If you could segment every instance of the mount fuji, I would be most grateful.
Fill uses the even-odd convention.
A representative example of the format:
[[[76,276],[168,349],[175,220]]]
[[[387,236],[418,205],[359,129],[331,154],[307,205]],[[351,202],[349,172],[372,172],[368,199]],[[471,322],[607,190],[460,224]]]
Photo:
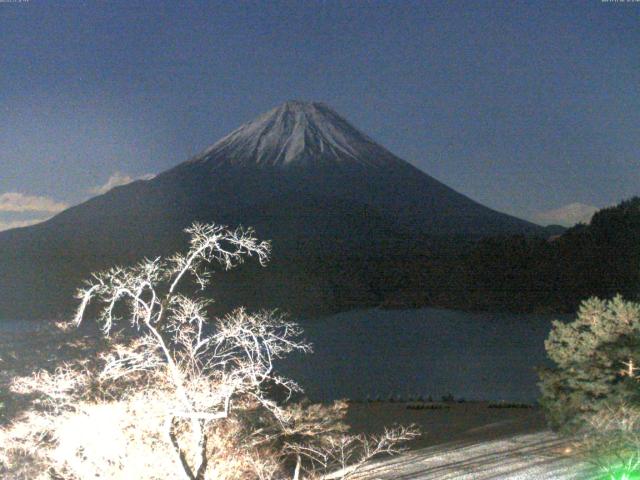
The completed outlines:
[[[195,157],[150,179],[133,182],[70,208],[44,223],[0,233],[0,318],[50,318],[67,313],[72,303],[74,289],[92,272],[117,264],[128,264],[146,256],[165,255],[186,247],[183,229],[195,221],[254,226],[259,237],[273,240],[274,255],[270,267],[261,270],[249,265],[231,273],[218,276],[211,289],[221,308],[241,303],[250,306],[277,306],[298,312],[336,310],[383,303],[393,289],[388,278],[402,278],[403,266],[411,263],[417,251],[426,256],[434,252],[433,238],[468,238],[507,234],[544,235],[544,228],[488,208],[451,189],[377,144],[325,104],[290,101],[243,125]]]

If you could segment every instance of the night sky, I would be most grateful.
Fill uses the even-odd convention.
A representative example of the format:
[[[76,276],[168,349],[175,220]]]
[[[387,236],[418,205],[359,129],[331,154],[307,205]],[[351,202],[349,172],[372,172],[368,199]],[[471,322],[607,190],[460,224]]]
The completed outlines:
[[[571,223],[594,211],[640,192],[640,3],[604,1],[494,2],[235,2],[135,1],[85,2],[0,0],[0,230],[46,218],[111,186],[159,172],[189,158],[241,124],[288,99],[326,102],[360,129],[404,159],[457,190],[490,207],[542,223]]]

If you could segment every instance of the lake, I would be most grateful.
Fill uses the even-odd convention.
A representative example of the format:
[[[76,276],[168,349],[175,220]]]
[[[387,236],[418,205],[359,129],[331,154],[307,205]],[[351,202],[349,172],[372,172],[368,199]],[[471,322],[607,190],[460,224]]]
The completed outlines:
[[[324,401],[341,398],[361,400],[379,397],[386,400],[390,395],[407,397],[420,395],[438,400],[447,393],[469,400],[496,400],[531,402],[538,398],[537,377],[533,367],[548,364],[544,349],[544,341],[549,331],[552,319],[559,316],[498,313],[472,313],[430,308],[412,310],[385,310],[375,309],[347,312],[327,317],[300,321],[307,338],[313,344],[314,353],[307,355],[295,355],[280,363],[280,370],[300,383],[311,400]],[[36,331],[40,324],[36,322],[4,321],[0,323],[0,335]],[[564,315],[559,317],[565,320],[572,317]]]
[[[314,353],[307,356],[297,355],[282,367],[283,372],[300,382],[311,399],[320,400],[343,398],[362,399],[380,397],[385,399],[392,395],[406,397],[415,395],[432,396],[434,400],[449,393],[468,400],[496,400],[534,402],[538,397],[536,366],[549,365],[544,348],[544,342],[554,318],[570,319],[570,316],[526,315],[503,313],[472,313],[430,308],[412,310],[371,310],[347,312],[324,318],[300,322],[314,347]]]

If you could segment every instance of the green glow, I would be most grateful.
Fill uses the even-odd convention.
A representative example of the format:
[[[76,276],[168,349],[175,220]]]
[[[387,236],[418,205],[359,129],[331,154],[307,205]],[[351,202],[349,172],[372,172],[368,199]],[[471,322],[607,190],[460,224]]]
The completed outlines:
[[[602,480],[640,480],[640,471],[636,470],[632,471],[629,471],[623,468],[618,471],[610,472],[606,476],[602,477]]]

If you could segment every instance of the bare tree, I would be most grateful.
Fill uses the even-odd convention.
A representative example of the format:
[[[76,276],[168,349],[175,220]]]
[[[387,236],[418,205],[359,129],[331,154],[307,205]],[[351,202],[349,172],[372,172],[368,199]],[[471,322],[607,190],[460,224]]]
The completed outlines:
[[[393,428],[387,428],[382,434],[368,436],[363,434],[357,435],[344,434],[336,435],[324,433],[324,435],[306,443],[286,443],[285,449],[295,454],[297,460],[293,480],[299,480],[303,469],[312,478],[319,477],[325,480],[346,480],[356,476],[365,465],[376,457],[383,455],[393,455],[405,451],[401,444],[413,440],[420,432],[413,426],[401,426]],[[304,467],[305,462],[310,466]]]
[[[248,313],[242,308],[216,321],[213,334],[206,334],[206,308],[209,302],[204,299],[193,299],[179,293],[181,284],[190,275],[203,290],[207,286],[210,273],[206,266],[214,262],[228,270],[243,262],[245,257],[254,256],[264,265],[268,259],[270,244],[254,238],[252,230],[230,230],[222,226],[196,224],[186,231],[191,235],[190,250],[184,255],[178,254],[166,261],[160,259],[146,260],[132,268],[115,268],[97,275],[79,294],[81,302],[75,321],[79,325],[91,300],[97,300],[102,306],[100,314],[104,332],[108,335],[117,321],[116,310],[123,303],[132,326],[140,329],[141,336],[130,345],[121,345],[108,359],[102,375],[112,380],[143,372],[154,376],[178,401],[169,418],[165,419],[167,437],[173,446],[188,480],[203,480],[207,467],[207,424],[228,418],[233,397],[251,397],[283,422],[284,416],[282,409],[264,395],[263,385],[268,382],[279,385],[290,392],[300,390],[296,383],[275,373],[272,362],[294,351],[310,351],[310,346],[299,339],[302,333],[299,327],[275,312]],[[191,449],[182,445],[176,430],[184,420],[190,424]]]
[[[255,257],[263,266],[269,258],[270,244],[256,240],[251,229],[229,229],[223,226],[195,224],[185,231],[191,236],[188,252],[165,259],[147,259],[132,267],[117,267],[94,275],[78,293],[80,304],[74,322],[79,325],[94,311],[105,335],[111,338],[111,347],[100,356],[98,369],[94,359],[60,367],[56,372],[43,372],[14,383],[15,391],[37,391],[44,397],[42,410],[31,412],[26,421],[9,431],[0,431],[4,442],[37,458],[60,478],[81,479],[92,477],[161,479],[178,477],[188,480],[315,478],[337,471],[331,478],[349,478],[367,461],[380,454],[398,452],[398,444],[417,435],[414,428],[392,429],[377,437],[349,435],[342,420],[347,406],[341,401],[332,406],[293,404],[271,400],[268,392],[275,388],[284,392],[287,400],[301,389],[297,383],[277,373],[273,363],[293,352],[311,352],[311,346],[303,340],[301,328],[276,311],[249,312],[241,308],[211,322],[207,318],[209,299],[194,297],[192,287],[206,288],[214,264],[226,270],[236,267],[249,257]]]

